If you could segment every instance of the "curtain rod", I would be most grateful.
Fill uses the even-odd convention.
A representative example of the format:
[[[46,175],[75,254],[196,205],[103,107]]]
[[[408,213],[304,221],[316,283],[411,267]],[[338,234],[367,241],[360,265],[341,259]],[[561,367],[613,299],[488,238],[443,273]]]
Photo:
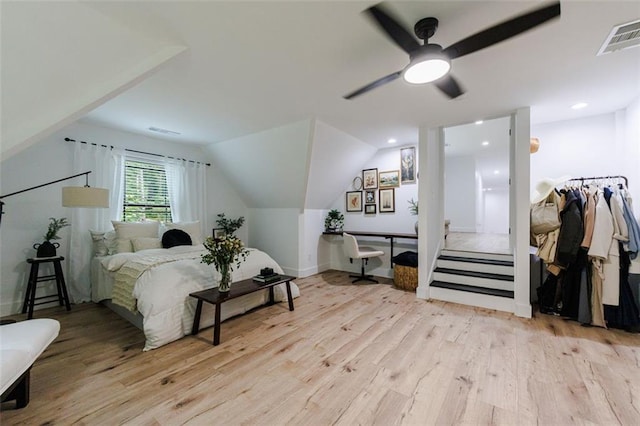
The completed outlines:
[[[160,157],[172,159],[185,161],[197,164],[203,164],[207,166],[211,166],[211,163],[203,163],[199,161],[193,160],[188,160],[183,158],[173,157],[160,154],[141,151],[130,149],[125,148],[124,151],[129,152],[138,153],[148,155]],[[113,149],[115,147],[111,144],[110,146],[88,142],[75,140],[68,137],[67,136],[64,140],[68,142],[77,142],[82,144],[86,144],[96,146],[101,146],[101,147]]]

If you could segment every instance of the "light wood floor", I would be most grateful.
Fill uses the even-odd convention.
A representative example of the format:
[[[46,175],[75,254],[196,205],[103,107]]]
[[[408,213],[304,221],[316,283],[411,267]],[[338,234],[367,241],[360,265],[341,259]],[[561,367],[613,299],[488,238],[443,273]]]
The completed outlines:
[[[503,234],[479,233],[457,232],[450,232],[445,240],[445,249],[463,251],[489,253],[506,254],[510,254],[509,243],[509,234]]]
[[[293,312],[288,311],[285,303],[263,308],[223,323],[221,345],[211,346],[212,328],[143,354],[143,334],[105,308],[94,304],[75,305],[70,313],[58,309],[36,312],[61,320],[61,334],[32,368],[31,401],[27,408],[15,411],[3,403],[1,424],[174,425],[180,424],[259,425],[450,424],[638,425],[640,420],[640,337],[621,331],[586,327],[555,317],[542,315],[529,320],[498,312],[440,302],[427,302],[387,284],[350,285],[345,273],[332,271],[296,281],[302,290]]]

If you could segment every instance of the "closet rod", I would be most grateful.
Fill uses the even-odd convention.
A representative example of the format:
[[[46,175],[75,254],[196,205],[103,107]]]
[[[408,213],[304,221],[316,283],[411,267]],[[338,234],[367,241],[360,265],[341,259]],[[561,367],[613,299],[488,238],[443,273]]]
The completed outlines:
[[[143,154],[160,157],[179,160],[186,161],[193,163],[199,164],[203,164],[207,166],[211,166],[211,163],[204,163],[194,160],[189,160],[182,158],[175,157],[159,154],[141,151],[130,149],[123,149],[128,152],[138,153]],[[108,146],[106,145],[98,144],[84,141],[80,141],[76,140],[66,137],[64,140],[68,142],[77,142],[82,144],[86,144],[96,146],[101,146],[101,147],[113,149],[115,147],[112,145]]]
[[[569,181],[580,181],[582,182],[590,180],[607,179],[624,179],[625,184],[628,188],[628,178],[622,175],[618,175],[612,176],[614,175],[611,176],[607,176],[589,177],[573,178],[566,180]]]

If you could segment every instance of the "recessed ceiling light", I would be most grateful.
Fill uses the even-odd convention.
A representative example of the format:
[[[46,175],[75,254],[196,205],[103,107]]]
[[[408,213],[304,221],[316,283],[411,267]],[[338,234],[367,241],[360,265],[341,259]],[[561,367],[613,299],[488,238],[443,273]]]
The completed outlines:
[[[496,175],[500,173],[499,170],[494,170],[494,174],[496,174]]]
[[[487,188],[487,191],[492,191],[492,188]]]
[[[489,142],[487,141],[483,141],[482,144],[482,146],[488,146],[489,144]]]
[[[571,106],[572,109],[576,110],[584,108],[588,106],[588,104],[584,102],[580,102]]]
[[[483,124],[483,120],[478,120],[474,123],[477,125]]]
[[[393,138],[389,138],[391,139],[388,139],[388,143],[392,144],[397,142],[397,140]]]
[[[166,134],[171,134],[180,135],[181,133],[174,131],[161,128],[153,127],[149,127],[148,130],[155,132]]]

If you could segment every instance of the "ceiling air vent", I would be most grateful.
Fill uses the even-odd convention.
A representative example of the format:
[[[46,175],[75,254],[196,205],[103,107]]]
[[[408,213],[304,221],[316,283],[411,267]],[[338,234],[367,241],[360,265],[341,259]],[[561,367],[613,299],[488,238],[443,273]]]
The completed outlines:
[[[632,22],[620,25],[613,28],[597,54],[598,56],[615,51],[638,46],[640,45],[640,19]]]
[[[149,127],[148,130],[155,132],[166,134],[171,134],[180,135],[181,133],[174,131],[156,127]]]

